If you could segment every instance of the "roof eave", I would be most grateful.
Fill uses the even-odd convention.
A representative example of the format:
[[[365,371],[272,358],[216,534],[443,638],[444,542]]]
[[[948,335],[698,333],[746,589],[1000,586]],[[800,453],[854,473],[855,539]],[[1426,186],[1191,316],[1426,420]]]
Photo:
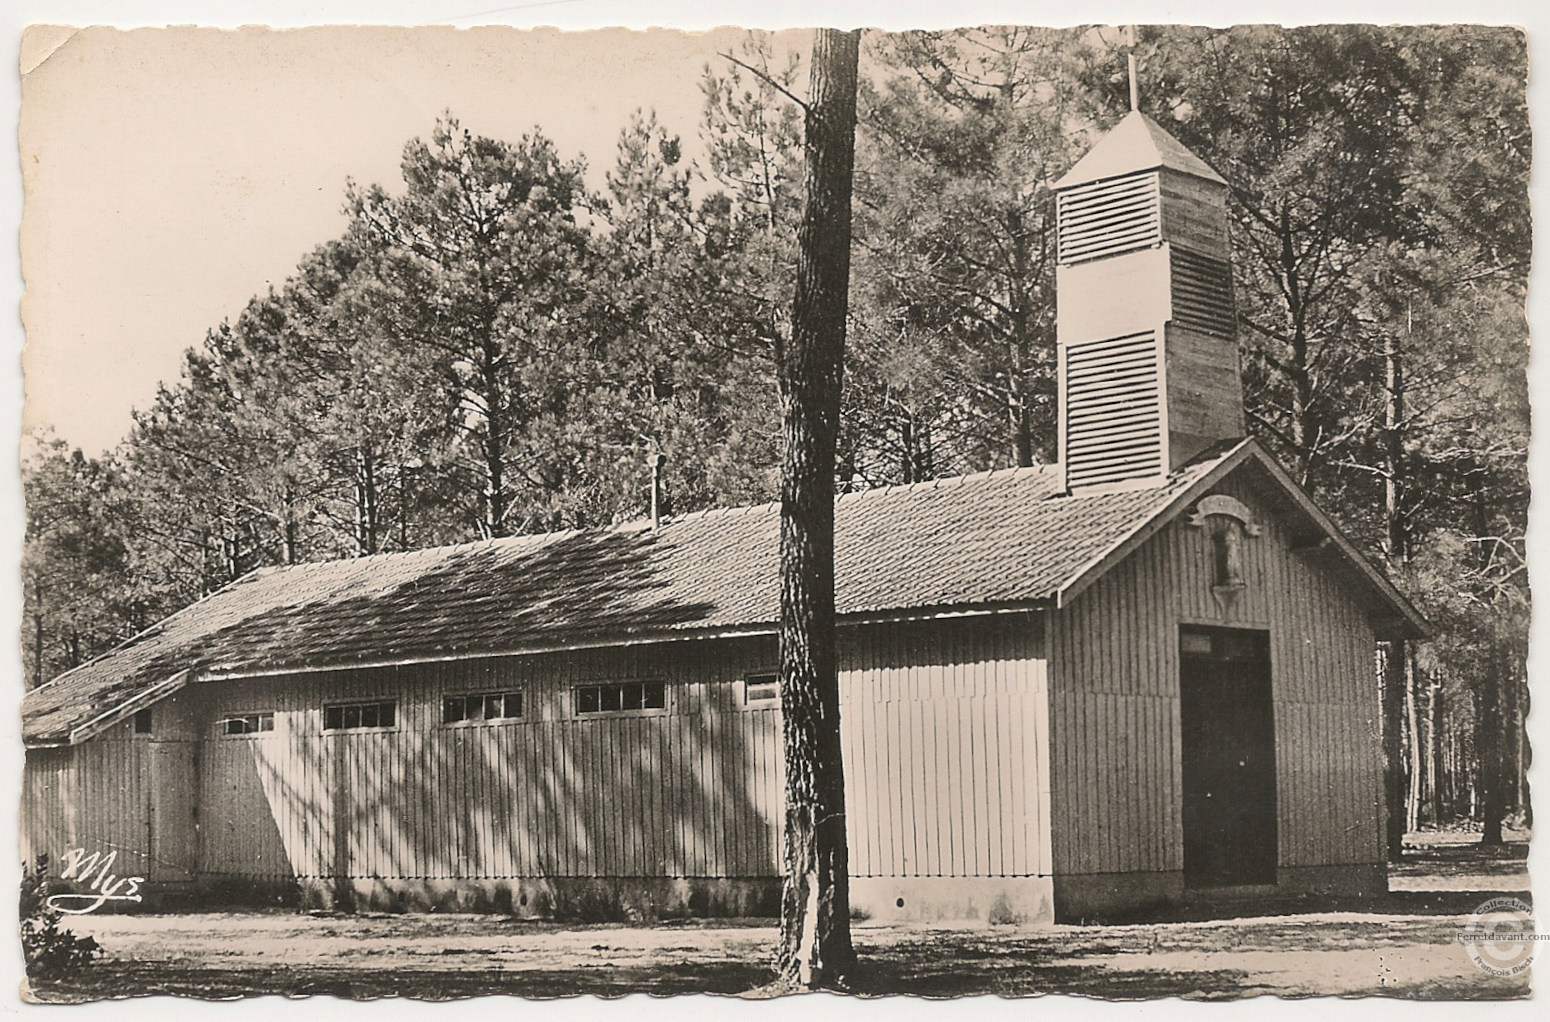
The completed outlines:
[[[622,637],[616,634],[589,637],[543,645],[528,645],[489,650],[452,651],[360,661],[336,661],[301,664],[272,663],[227,670],[211,666],[200,670],[199,681],[221,682],[303,674],[413,666],[423,664],[552,654],[681,642],[766,637],[778,634],[778,622],[766,619],[733,626],[641,632]],[[869,610],[835,615],[838,627],[858,627],[882,624],[983,617],[1043,611],[1054,606],[1052,598],[1041,597],[1016,600],[990,601],[969,601],[932,606]]]
[[[1173,519],[1179,511],[1247,461],[1253,460],[1267,471],[1303,514],[1310,518],[1347,560],[1363,574],[1396,613],[1389,619],[1400,626],[1399,630],[1381,629],[1380,639],[1400,638],[1425,639],[1431,636],[1430,625],[1404,594],[1345,537],[1338,527],[1267,452],[1253,438],[1246,438],[1224,455],[1216,465],[1062,585],[1056,593],[1055,606],[1064,608],[1079,594]]]
[[[539,647],[532,646],[492,651],[477,651],[381,659],[368,662],[335,662],[300,665],[273,664],[238,670],[207,669],[182,671],[73,728],[66,737],[23,741],[27,749],[57,748],[77,746],[195,681],[228,681],[336,671],[368,670],[452,661],[522,656],[689,641],[765,637],[777,634],[778,623],[769,621],[730,627],[647,633],[625,637],[609,636]],[[1052,606],[1051,599],[1033,598],[1020,600],[964,602],[925,607],[871,610],[837,615],[837,626],[844,627],[1041,612]]]
[[[1382,639],[1401,638],[1424,640],[1432,636],[1431,625],[1413,604],[1384,573],[1345,536],[1337,524],[1329,518],[1278,463],[1255,443],[1256,461],[1266,470],[1304,514],[1328,536],[1335,547],[1369,581],[1395,612],[1389,619],[1401,626],[1394,634],[1379,635]]]
[[[116,725],[133,714],[172,694],[186,685],[193,675],[192,669],[185,669],[139,693],[71,730],[66,745],[77,745]]]

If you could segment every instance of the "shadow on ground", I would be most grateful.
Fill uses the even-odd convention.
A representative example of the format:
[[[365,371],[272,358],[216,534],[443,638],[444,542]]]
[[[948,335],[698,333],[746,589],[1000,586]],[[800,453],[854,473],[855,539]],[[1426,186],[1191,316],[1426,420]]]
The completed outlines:
[[[1470,912],[1505,889],[1527,890],[1522,845],[1498,851],[1450,847],[1417,849],[1394,873],[1419,887],[1368,900],[1258,903],[1225,916],[1199,907],[1101,925],[960,929],[858,925],[854,932],[860,963],[850,985],[856,994],[949,997],[983,994],[1020,997],[1054,993],[1113,999],[1352,996],[1485,1000],[1527,997],[1530,975],[1496,978],[1477,969],[1455,937]],[[537,998],[701,993],[762,996],[772,978],[767,962],[777,934],[774,920],[691,922],[644,927],[534,923],[496,916],[298,914],[269,911],[220,914],[74,917],[69,925],[98,939],[109,953],[71,980],[30,991],[40,1001],[76,1001],[164,994],[204,998],[236,998],[268,994],[440,1000],[492,994]],[[1471,889],[1424,889],[1462,884]]]

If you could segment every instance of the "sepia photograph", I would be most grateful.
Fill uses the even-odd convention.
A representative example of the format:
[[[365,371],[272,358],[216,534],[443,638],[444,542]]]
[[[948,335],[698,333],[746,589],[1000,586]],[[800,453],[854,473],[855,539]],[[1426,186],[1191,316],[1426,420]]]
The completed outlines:
[[[1464,7],[1424,25],[1227,17],[1192,23],[1102,23],[1102,11],[877,16],[637,18],[580,0],[476,13],[429,4],[420,24],[69,23],[42,10],[17,26],[19,195],[18,496],[6,571],[17,835],[19,1002],[77,1004],[132,998],[445,1001],[682,995],[960,998],[1233,1001],[1252,997],[1525,1001],[1539,944],[1530,881],[1530,29]]]

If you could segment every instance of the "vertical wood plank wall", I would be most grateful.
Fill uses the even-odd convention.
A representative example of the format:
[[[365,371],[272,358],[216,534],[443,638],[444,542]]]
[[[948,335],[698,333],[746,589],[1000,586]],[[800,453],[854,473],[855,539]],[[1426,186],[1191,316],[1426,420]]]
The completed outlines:
[[[743,675],[775,666],[773,639],[747,639],[200,684],[179,698],[197,704],[197,724],[162,741],[181,743],[199,785],[197,834],[182,836],[202,875],[256,878],[499,879],[521,877],[753,877],[778,875],[784,780],[778,708],[744,705]],[[1047,699],[1040,620],[1020,615],[1003,619],[873,626],[844,635],[841,690],[852,874],[858,876],[1024,876],[1050,873]],[[150,846],[152,742],[127,734],[128,724],[72,750],[40,750],[29,756],[23,812],[29,841],[43,850],[110,841],[143,854]],[[670,693],[666,712],[581,717],[572,711],[573,685],[610,680],[662,680]],[[510,722],[445,725],[440,718],[444,694],[523,690],[524,717]],[[397,726],[373,731],[323,732],[324,702],[396,698]],[[250,736],[216,736],[216,720],[255,711],[275,713],[275,730]]]
[[[1182,870],[1182,835],[1178,631],[1182,623],[1268,629],[1270,634],[1278,800],[1279,864],[1283,867],[1381,863],[1381,759],[1373,632],[1354,593],[1323,559],[1333,554],[1295,554],[1280,516],[1272,516],[1246,476],[1239,472],[1217,487],[1253,508],[1264,532],[1242,544],[1246,589],[1225,609],[1212,594],[1212,544],[1206,533],[1177,518],[1054,617],[1050,653],[1054,867],[1057,875]]]
[[[1049,876],[1049,841],[1047,695],[1041,619],[1019,615],[999,622],[943,622],[864,630],[842,653],[841,697],[850,873],[858,877],[980,876]]]
[[[51,875],[58,877],[71,850],[82,847],[87,855],[117,853],[109,871],[120,877],[135,875],[159,881],[184,880],[197,865],[193,819],[187,814],[194,801],[185,765],[192,746],[190,700],[179,694],[161,702],[154,711],[159,725],[154,735],[134,734],[132,718],[73,749],[29,750],[24,771],[21,800],[21,851],[24,862],[33,863],[43,853],[49,857]]]

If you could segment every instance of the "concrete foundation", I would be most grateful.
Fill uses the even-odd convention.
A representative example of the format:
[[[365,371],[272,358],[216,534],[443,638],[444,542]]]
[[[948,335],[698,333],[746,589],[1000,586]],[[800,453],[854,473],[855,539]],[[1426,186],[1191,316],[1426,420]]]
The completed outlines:
[[[1187,888],[1181,871],[1146,873],[1125,873],[1057,876],[1054,883],[1055,922],[1065,923],[1095,922],[1165,913],[1187,905],[1210,914],[1233,915],[1235,906],[1276,901],[1362,898],[1382,896],[1387,890],[1386,866],[1381,863],[1280,868],[1277,872],[1277,883],[1244,887]]]
[[[544,920],[647,922],[661,919],[778,917],[782,882],[776,877],[726,878],[514,878],[481,880],[309,879],[203,877],[187,882],[145,885],[143,903],[107,903],[101,911],[202,911],[237,908],[282,907],[341,912],[444,912],[489,913]],[[1368,898],[1387,893],[1386,869],[1383,863],[1281,868],[1276,884],[1241,888],[1186,889],[1181,871],[1000,878],[907,877],[901,878],[855,877],[850,880],[851,905],[856,918],[879,922],[956,922],[974,924],[1038,925],[1110,921],[1168,913],[1187,907],[1193,912],[1232,914],[1237,906],[1270,901]]]
[[[145,902],[122,908],[126,911],[180,911],[291,906],[305,911],[490,913],[536,920],[646,922],[663,919],[778,917],[782,881],[777,877],[729,878],[521,878],[449,880],[201,877],[186,883],[148,887]],[[851,905],[856,918],[884,922],[958,922],[974,924],[1029,925],[1049,924],[1055,920],[1055,890],[1049,877],[962,878],[940,877],[872,878],[851,878]]]
[[[1277,886],[1281,894],[1312,897],[1377,897],[1387,893],[1387,868],[1385,863],[1356,864],[1282,868],[1278,870]]]
[[[641,922],[685,918],[772,917],[779,915],[780,878],[527,878],[421,880],[376,878],[308,879],[293,883],[302,910],[354,912],[427,912],[490,913],[537,920]]]
[[[854,877],[850,879],[850,900],[854,917],[879,922],[960,922],[1011,925],[1046,925],[1054,922],[1054,897],[1051,877],[1031,877],[950,878],[946,877],[874,878]]]
[[[1119,916],[1159,911],[1180,904],[1185,896],[1182,870],[1165,872],[1059,875],[1054,878],[1054,918],[1058,923],[1078,923],[1099,921]]]

